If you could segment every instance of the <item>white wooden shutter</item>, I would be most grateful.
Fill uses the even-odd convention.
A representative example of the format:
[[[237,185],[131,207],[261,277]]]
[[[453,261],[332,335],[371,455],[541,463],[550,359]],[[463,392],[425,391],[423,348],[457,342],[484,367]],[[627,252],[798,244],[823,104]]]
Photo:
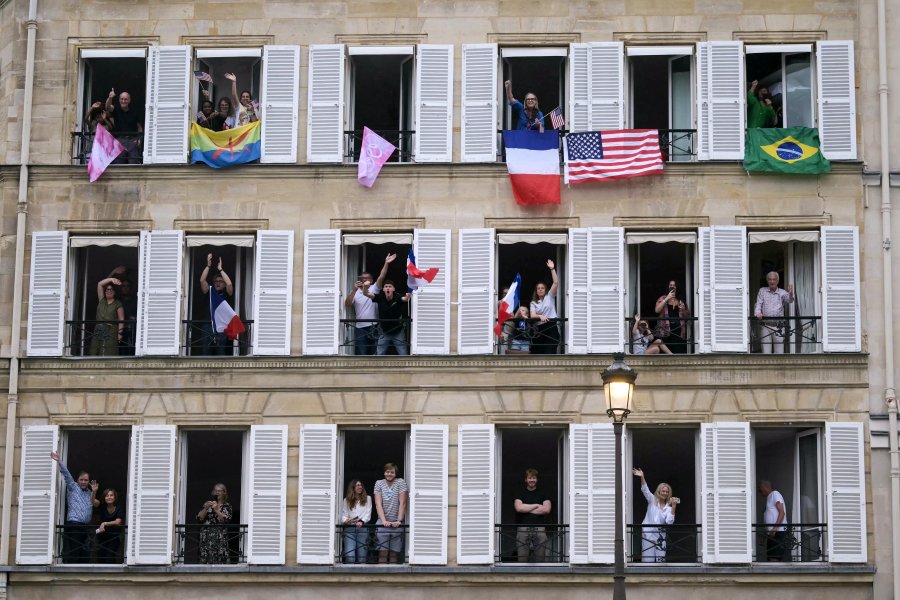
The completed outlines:
[[[415,293],[412,300],[412,354],[433,354],[444,355],[449,354],[450,296],[450,230],[416,229],[414,233],[414,251],[418,268],[422,270],[437,267],[439,271],[434,280],[428,285]]]
[[[589,530],[588,557],[590,563],[613,564],[615,557],[615,487],[617,483],[615,479],[615,439],[613,425],[609,423],[590,424],[589,445],[589,485],[588,520]]]
[[[623,99],[624,81],[624,44],[620,42],[596,42],[589,44],[589,96],[590,100],[589,123],[589,130],[594,131],[618,129],[624,128],[624,103]]]
[[[462,49],[462,117],[461,152],[462,162],[495,162],[497,158],[497,112],[498,94],[497,71],[497,44],[463,44]]]
[[[186,163],[188,151],[189,106],[189,90],[191,79],[191,46],[150,46],[148,55],[147,92],[147,103],[144,128],[144,153],[143,160],[144,164]]]
[[[256,270],[254,282],[254,293],[252,339],[253,355],[289,355],[291,338],[292,296],[294,241],[294,232],[290,230],[282,231],[270,231],[262,230],[257,232],[256,258]]]
[[[497,298],[495,287],[495,240],[494,229],[461,229],[459,233],[459,256],[458,350],[458,354],[492,354],[495,335],[493,331],[495,321]]]
[[[447,565],[448,471],[448,425],[411,425],[411,461],[409,489],[409,564]]]
[[[749,423],[701,423],[701,495],[703,562],[708,563],[751,563],[753,537],[751,530],[751,502],[754,491],[751,480],[751,456]]]
[[[27,354],[31,356],[59,356],[63,354],[65,331],[65,316],[68,234],[63,232],[33,232],[32,239],[28,318],[28,331]]]
[[[323,45],[311,44],[309,48],[308,113],[307,130],[307,162],[343,162],[344,115],[345,53],[343,44],[329,44]]]
[[[302,350],[304,354],[334,355],[338,353],[339,307],[340,293],[339,286],[340,230],[306,230],[304,234],[304,280],[303,333]]]
[[[589,560],[589,549],[590,527],[589,519],[590,491],[590,425],[582,424],[569,424],[569,473],[570,487],[568,491],[569,539],[569,561],[573,564],[587,564]]]
[[[852,41],[819,41],[817,45],[818,122],[822,152],[827,159],[857,159],[857,152],[855,89],[855,72],[854,49]]]
[[[131,502],[128,507],[128,564],[165,565],[171,563],[174,507],[174,476],[176,427],[172,425],[143,425],[132,427],[131,463],[133,470],[130,475],[129,492]]]
[[[698,349],[700,353],[708,353],[712,351],[711,333],[712,329],[711,308],[711,290],[710,231],[710,227],[699,227],[698,232],[699,281],[698,320],[699,329],[698,336]]]
[[[581,132],[590,130],[590,109],[591,105],[590,88],[590,54],[589,43],[571,43],[569,53],[569,79],[568,86],[569,95],[568,112],[566,116],[567,126],[570,132]]]
[[[315,424],[303,425],[300,437],[297,552],[298,562],[302,564],[333,564],[335,559],[336,490],[336,441],[337,433],[335,425]]]
[[[711,350],[715,352],[746,352],[748,348],[747,261],[747,251],[746,228],[742,226],[717,226],[711,228],[710,235],[711,341]]]
[[[743,43],[738,41],[707,42],[708,115],[708,143],[710,159],[737,160],[743,159],[746,115],[746,91],[744,77],[744,62]]]
[[[144,355],[160,355],[173,356],[179,354],[180,346],[182,286],[183,232],[179,230],[141,232],[140,242],[139,275],[140,282],[138,303],[137,346],[139,352]]]
[[[596,353],[623,352],[624,346],[624,229],[617,227],[589,228],[588,237],[589,263],[588,268],[590,291],[589,295],[588,320],[589,352]]]
[[[248,518],[247,560],[249,564],[272,564],[279,565],[285,563],[285,516],[287,488],[287,453],[288,431],[287,425],[253,425],[250,432],[249,467],[250,496],[246,512]]]
[[[823,296],[823,349],[827,352],[859,352],[861,348],[859,253],[858,228],[854,226],[822,226],[821,231],[822,282]]]
[[[479,425],[469,425],[463,424],[458,426],[457,527],[457,564],[494,564],[494,537],[495,481],[494,477],[495,449],[495,429],[493,424]]]
[[[696,82],[697,86],[696,95],[696,120],[698,160],[710,160],[709,145],[710,130],[709,117],[709,101],[710,97],[709,90],[709,42],[697,42],[696,47]]]
[[[590,277],[588,243],[589,236],[587,228],[569,228],[568,247],[566,268],[567,272],[566,284],[567,292],[566,354],[584,354],[588,353],[589,339],[588,335],[589,295],[590,290],[589,281]]]
[[[415,162],[450,162],[452,158],[453,67],[453,45],[418,44],[417,49],[416,64],[415,99]]]
[[[262,112],[261,136],[262,140],[261,163],[297,163],[297,144],[300,55],[300,47],[294,45],[264,46],[261,102]]]
[[[50,453],[58,449],[59,427],[54,425],[41,425],[22,428],[21,460],[18,505],[18,521],[16,537],[16,564],[29,564],[48,565],[52,564],[56,522],[55,517],[58,468],[58,464],[50,458]]]
[[[825,438],[827,480],[826,497],[829,558],[831,562],[848,563],[865,563],[867,559],[867,535],[864,460],[864,428],[862,423],[826,423]]]

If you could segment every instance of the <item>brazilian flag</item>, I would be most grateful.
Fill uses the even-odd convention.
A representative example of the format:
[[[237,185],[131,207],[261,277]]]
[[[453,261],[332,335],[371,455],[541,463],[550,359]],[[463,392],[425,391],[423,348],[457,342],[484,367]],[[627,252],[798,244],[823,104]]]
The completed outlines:
[[[818,132],[815,128],[796,127],[792,128],[747,128],[744,167],[747,171],[758,171],[797,174],[814,174],[831,172],[830,162],[822,155]]]

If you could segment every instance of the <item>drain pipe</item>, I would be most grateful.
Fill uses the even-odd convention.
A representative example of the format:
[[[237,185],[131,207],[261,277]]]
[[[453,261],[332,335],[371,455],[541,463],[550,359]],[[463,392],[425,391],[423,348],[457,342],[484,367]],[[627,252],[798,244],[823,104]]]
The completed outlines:
[[[29,182],[30,143],[34,77],[35,52],[37,28],[37,0],[29,0],[27,26],[27,47],[20,158],[19,189],[18,193],[14,285],[12,307],[9,377],[3,483],[2,510],[0,526],[0,564],[11,564],[9,553],[13,471],[13,462],[15,450],[15,435],[17,418],[19,359],[21,336],[21,321],[23,289],[27,207],[27,197]]]

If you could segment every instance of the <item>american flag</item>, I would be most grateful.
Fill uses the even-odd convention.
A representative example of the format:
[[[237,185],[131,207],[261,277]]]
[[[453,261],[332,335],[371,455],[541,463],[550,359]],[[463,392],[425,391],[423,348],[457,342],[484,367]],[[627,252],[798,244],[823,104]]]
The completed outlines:
[[[571,133],[564,138],[565,150],[565,184],[575,184],[593,180],[608,180],[628,178],[663,172],[664,168],[659,143],[658,130],[608,130],[599,132]]]
[[[213,78],[207,73],[199,70],[195,70],[194,75],[198,80],[213,83]]]
[[[552,127],[555,129],[559,129],[565,126],[565,119],[561,111],[561,107],[557,107],[549,114],[551,121]]]

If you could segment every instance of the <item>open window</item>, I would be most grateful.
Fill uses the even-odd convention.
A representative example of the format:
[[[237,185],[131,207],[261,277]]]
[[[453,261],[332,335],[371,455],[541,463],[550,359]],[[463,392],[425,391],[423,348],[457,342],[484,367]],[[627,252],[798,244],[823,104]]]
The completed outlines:
[[[205,101],[211,101],[214,111],[219,110],[221,98],[227,98],[230,102],[231,114],[225,116],[233,116],[237,107],[231,91],[231,81],[225,77],[225,73],[233,73],[236,77],[238,95],[246,90],[250,92],[252,98],[259,102],[262,73],[262,48],[203,49],[198,47],[195,51],[195,70],[209,75],[212,81],[205,81],[195,76],[192,82],[192,120],[200,122],[199,114]]]
[[[758,45],[747,44],[745,48],[746,58],[746,77],[748,82],[758,81],[757,93],[763,90],[769,95],[776,117],[775,127],[814,127],[814,82],[812,44]]]
[[[544,125],[546,129],[552,128],[548,116],[553,109],[565,106],[566,99],[565,86],[568,51],[567,47],[551,48],[521,48],[503,47],[500,51],[502,63],[502,81],[511,81],[514,97],[523,103],[526,93],[532,93],[538,98],[539,108],[545,116]],[[502,129],[515,129],[516,125],[513,121],[513,113],[506,100],[505,92],[501,84],[500,89],[502,107],[504,105]]]

